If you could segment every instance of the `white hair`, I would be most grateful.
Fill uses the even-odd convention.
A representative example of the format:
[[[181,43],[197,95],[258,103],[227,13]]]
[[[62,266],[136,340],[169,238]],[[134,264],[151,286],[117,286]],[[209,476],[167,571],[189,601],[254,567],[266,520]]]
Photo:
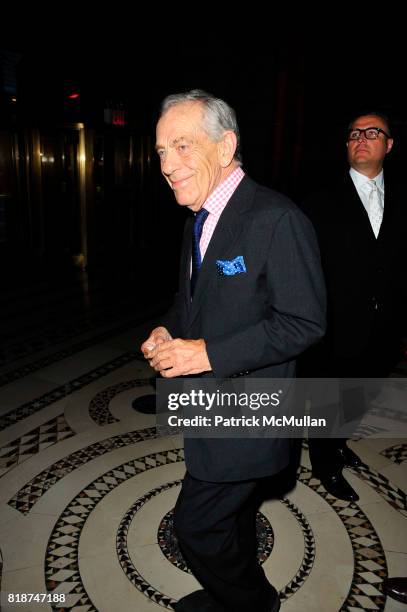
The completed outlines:
[[[184,93],[173,94],[166,97],[161,104],[160,113],[160,117],[164,115],[171,107],[188,102],[201,102],[203,109],[203,123],[202,127],[212,141],[219,142],[226,130],[234,131],[237,139],[237,146],[234,158],[241,165],[240,138],[239,129],[237,123],[235,111],[224,101],[203,90],[198,89],[194,89]]]

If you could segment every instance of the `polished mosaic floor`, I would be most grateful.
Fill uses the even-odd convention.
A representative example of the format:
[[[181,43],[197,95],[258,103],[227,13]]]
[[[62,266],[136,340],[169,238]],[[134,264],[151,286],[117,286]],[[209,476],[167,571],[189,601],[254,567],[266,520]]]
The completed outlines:
[[[132,400],[151,391],[151,373],[137,350],[151,324],[147,312],[135,314],[117,312],[79,324],[77,319],[58,333],[32,325],[30,341],[9,340],[1,352],[0,381],[0,567],[3,610],[39,610],[149,612],[172,609],[174,602],[198,586],[181,556],[172,528],[172,512],[184,472],[182,440],[179,436],[157,437],[154,416],[137,413],[132,408]],[[402,611],[407,607],[383,596],[380,585],[385,576],[407,575],[407,440],[371,439],[351,443],[365,463],[359,470],[346,470],[346,476],[360,495],[359,503],[342,502],[329,495],[310,472],[308,454],[304,445],[296,487],[284,498],[268,500],[260,509],[257,520],[258,556],[271,582],[279,589],[283,612],[328,612],[369,610]],[[9,593],[48,593],[65,597],[65,603],[30,603],[11,606],[7,601]]]

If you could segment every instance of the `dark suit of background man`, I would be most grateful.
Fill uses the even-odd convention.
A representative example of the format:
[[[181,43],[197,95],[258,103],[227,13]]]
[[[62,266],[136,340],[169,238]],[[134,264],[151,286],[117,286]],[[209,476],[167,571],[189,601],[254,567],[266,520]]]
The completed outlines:
[[[400,357],[401,339],[406,330],[407,306],[406,292],[407,218],[406,189],[402,192],[382,173],[385,156],[392,150],[393,144],[387,117],[373,112],[357,116],[349,125],[347,151],[350,170],[342,183],[305,201],[304,210],[314,224],[318,238],[328,294],[327,335],[314,349],[307,351],[300,363],[300,375],[315,377],[383,378],[388,376]],[[346,439],[310,439],[310,457],[314,474],[319,477],[327,490],[336,497],[356,501],[359,497],[342,475],[343,466],[354,467],[360,464],[360,459],[346,444]]]
[[[237,375],[284,378],[294,376],[296,356],[322,337],[325,325],[325,290],[316,239],[311,224],[299,209],[285,197],[252,181],[242,170],[238,152],[238,130],[234,111],[224,102],[198,89],[188,93],[171,96],[164,101],[157,127],[157,147],[162,173],[173,191],[178,203],[196,213],[204,207],[208,212],[200,243],[203,260],[194,292],[191,297],[191,243],[193,216],[187,221],[181,259],[179,291],[167,326],[154,329],[141,348],[153,367],[164,377],[198,375],[225,378]],[[205,590],[187,595],[175,605],[177,611],[275,612],[280,606],[277,592],[270,584],[256,559],[255,504],[260,479],[279,472],[288,464],[290,441],[286,439],[189,439],[185,440],[186,475],[175,509],[175,528],[181,549],[188,565]],[[229,275],[219,273],[217,260],[240,262]]]

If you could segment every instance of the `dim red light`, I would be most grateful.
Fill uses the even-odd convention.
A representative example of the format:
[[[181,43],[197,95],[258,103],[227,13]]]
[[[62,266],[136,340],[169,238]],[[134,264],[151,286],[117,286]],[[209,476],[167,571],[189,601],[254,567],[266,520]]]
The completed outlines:
[[[112,125],[119,126],[123,126],[126,124],[125,119],[125,115],[123,110],[113,110],[112,113]]]
[[[76,99],[80,97],[80,94],[76,92],[73,93],[68,96],[69,99]]]

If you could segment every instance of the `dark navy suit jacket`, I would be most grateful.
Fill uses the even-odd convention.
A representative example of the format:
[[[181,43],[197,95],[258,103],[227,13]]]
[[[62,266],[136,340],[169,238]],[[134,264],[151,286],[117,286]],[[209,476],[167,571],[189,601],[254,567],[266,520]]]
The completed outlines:
[[[220,218],[205,255],[193,298],[190,294],[190,274],[192,218],[186,222],[181,259],[179,290],[166,324],[173,337],[190,338],[204,338],[212,369],[211,376],[226,378],[239,375],[261,378],[286,378],[295,376],[295,362],[298,355],[323,336],[325,328],[325,289],[316,238],[312,225],[303,213],[285,196],[259,185],[245,176],[227,204]],[[187,470],[196,478],[209,481],[234,481],[263,477],[280,471],[288,464],[290,441],[286,439],[195,439],[185,438],[185,451]],[[244,257],[246,272],[227,276],[219,275],[216,260],[231,260],[238,256]]]

